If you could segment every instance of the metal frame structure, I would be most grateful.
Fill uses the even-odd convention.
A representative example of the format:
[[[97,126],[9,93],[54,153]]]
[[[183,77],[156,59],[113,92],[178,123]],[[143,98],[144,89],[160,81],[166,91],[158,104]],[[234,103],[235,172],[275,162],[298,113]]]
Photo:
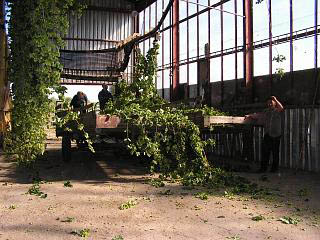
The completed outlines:
[[[289,63],[290,61],[290,79],[291,89],[294,89],[294,59],[293,42],[300,39],[314,37],[314,58],[315,80],[316,81],[318,63],[318,43],[317,36],[320,32],[317,13],[318,1],[314,0],[314,25],[307,28],[296,30],[293,27],[294,21],[293,0],[288,0],[290,6],[288,10],[290,15],[289,31],[277,36],[274,35],[272,29],[273,24],[272,19],[272,0],[266,0],[268,5],[268,25],[269,31],[268,38],[262,40],[254,41],[253,36],[254,29],[253,20],[253,5],[255,2],[251,0],[222,0],[213,4],[208,0],[207,6],[197,0],[175,0],[170,20],[172,23],[162,27],[161,32],[164,40],[162,40],[162,56],[159,62],[159,70],[161,73],[161,92],[162,96],[174,100],[178,99],[178,89],[181,81],[186,82],[188,87],[185,95],[190,98],[190,68],[191,64],[196,63],[208,57],[210,67],[210,59],[220,58],[221,84],[220,97],[221,101],[220,106],[224,105],[223,99],[225,78],[224,75],[224,56],[230,55],[234,55],[235,59],[234,77],[235,83],[235,98],[239,97],[239,79],[244,78],[246,89],[246,103],[250,103],[254,102],[255,83],[254,78],[254,50],[269,47],[269,90],[271,95],[274,90],[273,80],[273,46],[289,42],[290,50]],[[234,23],[234,37],[235,35],[234,47],[225,48],[224,44],[225,40],[224,31],[224,20],[226,16],[230,11],[224,9],[224,5],[233,2],[234,8],[231,13],[235,16]],[[219,51],[213,49],[208,56],[204,54],[200,53],[200,43],[199,39],[203,32],[207,30],[209,48],[214,49],[209,45],[212,41],[211,31],[220,27],[220,39],[221,47]],[[196,44],[196,56],[191,57],[188,50],[187,57],[183,58],[179,52],[181,48],[179,38],[187,37],[187,46],[183,46],[184,49],[190,49],[190,46]],[[190,21],[195,19],[196,31],[191,40],[189,34],[181,36],[179,30],[179,26],[186,22],[187,32],[189,32],[190,25]],[[220,8],[220,24],[210,24],[213,14],[214,9]],[[200,28],[200,24],[199,20],[206,12],[208,15],[208,29]],[[243,34],[242,38],[243,45],[239,45],[239,19],[243,19]],[[179,18],[179,7],[183,1],[186,5],[186,16],[183,18]],[[240,65],[238,53],[243,53],[243,77],[239,72]],[[152,5],[148,7],[149,19],[157,12],[157,7],[153,8]],[[186,79],[181,79],[180,68],[186,64]],[[169,83],[163,80],[169,76],[170,87],[169,96],[165,92],[165,85]],[[190,5],[196,4],[196,9],[194,13],[190,13]],[[169,61],[165,61],[164,57],[166,51],[170,54]],[[238,13],[239,5],[242,4],[243,16]],[[141,24],[142,32],[148,31],[145,24]],[[165,0],[157,0],[157,4],[164,4]],[[145,15],[140,13],[140,18],[143,17],[143,22],[146,21]],[[172,35],[168,43],[166,36],[167,34]]]

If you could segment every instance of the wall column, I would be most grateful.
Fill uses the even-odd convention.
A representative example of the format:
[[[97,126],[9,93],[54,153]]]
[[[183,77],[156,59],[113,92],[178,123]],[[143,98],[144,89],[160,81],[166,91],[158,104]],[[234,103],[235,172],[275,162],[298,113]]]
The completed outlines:
[[[253,17],[252,0],[244,0],[245,22],[245,75],[246,91],[247,95],[246,100],[247,103],[252,103],[254,98],[254,93],[253,72],[254,67],[253,56]]]
[[[179,76],[179,59],[180,61],[179,54],[179,47],[180,43],[179,38],[179,0],[174,0],[173,5],[173,55],[173,63],[172,67],[173,67],[172,71],[173,75],[172,88],[172,99],[173,101],[178,100],[179,96],[179,81],[180,83]]]

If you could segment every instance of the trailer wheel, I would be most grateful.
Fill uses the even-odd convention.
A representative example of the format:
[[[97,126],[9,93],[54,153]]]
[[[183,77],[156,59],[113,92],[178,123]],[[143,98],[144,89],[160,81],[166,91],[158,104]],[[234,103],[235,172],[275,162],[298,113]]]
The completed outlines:
[[[63,136],[62,139],[62,159],[64,162],[68,162],[71,161],[72,154],[71,149],[71,138],[68,136]]]

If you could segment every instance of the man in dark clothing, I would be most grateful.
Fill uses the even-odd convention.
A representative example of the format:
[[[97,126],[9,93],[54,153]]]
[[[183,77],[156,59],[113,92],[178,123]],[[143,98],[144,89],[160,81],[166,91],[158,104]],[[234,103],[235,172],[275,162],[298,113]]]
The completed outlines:
[[[72,98],[70,105],[71,107],[72,105],[73,109],[77,110],[82,108],[86,106],[88,102],[87,95],[80,91]]]
[[[264,130],[264,138],[262,144],[262,158],[261,167],[258,172],[262,173],[267,171],[268,166],[269,158],[272,151],[273,160],[271,170],[271,172],[277,172],[279,167],[279,152],[280,140],[282,133],[282,115],[284,108],[275,96],[271,96],[267,101],[268,109],[261,113],[247,115],[246,117],[249,118],[263,122]]]
[[[100,108],[102,111],[105,107],[107,103],[111,98],[112,101],[113,97],[109,90],[108,89],[108,85],[104,84],[102,85],[103,89],[99,92],[98,96],[100,107]]]

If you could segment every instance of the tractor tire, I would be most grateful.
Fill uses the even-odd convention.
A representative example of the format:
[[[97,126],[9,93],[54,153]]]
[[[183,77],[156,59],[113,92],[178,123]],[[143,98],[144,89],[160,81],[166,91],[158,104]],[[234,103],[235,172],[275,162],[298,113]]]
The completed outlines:
[[[63,136],[62,139],[62,160],[65,162],[70,162],[72,157],[71,144],[71,140],[70,136]]]

